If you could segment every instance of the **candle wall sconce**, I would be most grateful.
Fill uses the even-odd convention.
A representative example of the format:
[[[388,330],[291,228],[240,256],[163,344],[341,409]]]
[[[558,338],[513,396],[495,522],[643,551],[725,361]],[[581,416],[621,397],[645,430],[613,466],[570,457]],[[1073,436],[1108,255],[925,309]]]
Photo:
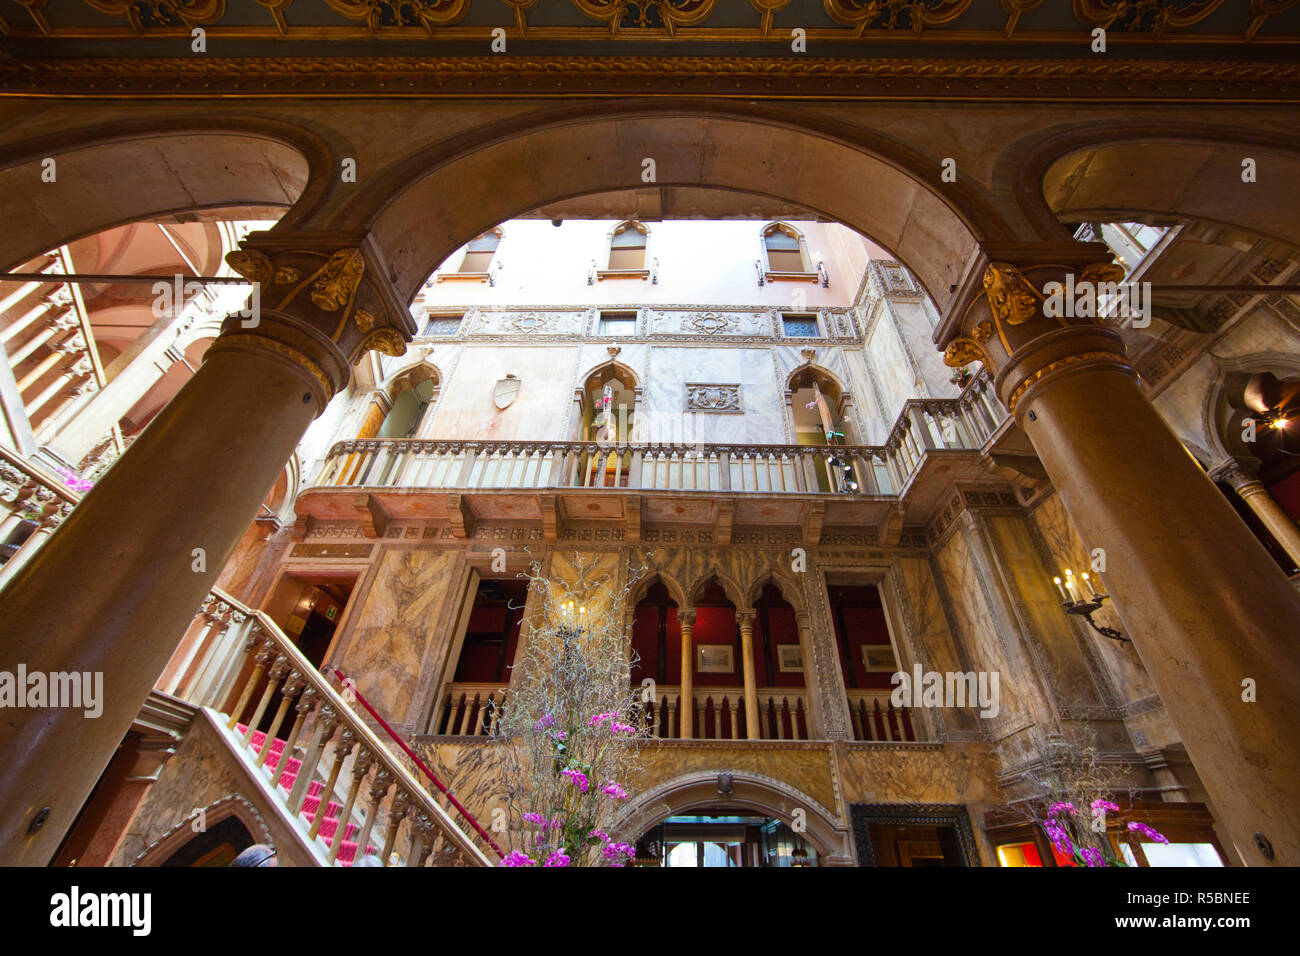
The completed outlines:
[[[1065,578],[1054,577],[1053,581],[1062,599],[1061,604],[1066,613],[1082,616],[1093,629],[1104,636],[1117,641],[1131,643],[1130,639],[1126,637],[1117,629],[1100,625],[1093,621],[1092,614],[1102,607],[1103,603],[1109,596],[1099,578],[1094,583],[1088,573],[1084,572],[1081,576],[1082,585],[1075,578],[1071,570],[1067,568],[1064,572]]]

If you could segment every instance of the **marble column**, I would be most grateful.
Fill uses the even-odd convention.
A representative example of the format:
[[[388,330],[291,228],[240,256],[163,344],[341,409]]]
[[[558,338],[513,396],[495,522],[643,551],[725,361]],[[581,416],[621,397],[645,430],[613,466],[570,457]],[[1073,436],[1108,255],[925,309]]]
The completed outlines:
[[[935,334],[951,367],[981,360],[993,375],[998,394],[1034,446],[1089,552],[1105,561],[1103,579],[1123,623],[1244,861],[1249,865],[1300,864],[1300,742],[1294,732],[1300,724],[1300,595],[1158,414],[1126,356],[1121,336],[1090,317],[1086,291],[1123,277],[1101,243],[989,244],[969,269],[947,318]],[[1052,282],[1074,291],[1064,311],[1058,289]]]
[[[695,609],[680,609],[677,615],[681,637],[681,668],[679,710],[679,739],[692,739],[694,708],[693,691],[694,656],[693,643],[693,627],[696,617]]]
[[[743,609],[736,612],[736,619],[740,629],[742,649],[742,667],[747,739],[754,740],[761,739],[753,645],[753,629],[757,614],[754,609]]]
[[[1257,476],[1258,460],[1248,461],[1237,459],[1230,459],[1211,471],[1210,475],[1213,480],[1227,482],[1260,520],[1268,531],[1296,565],[1300,568],[1300,525],[1282,508]]]
[[[185,633],[192,619],[308,425],[349,378],[350,366],[370,348],[401,355],[415,324],[387,282],[388,271],[364,235],[335,233],[251,236],[227,261],[260,288],[260,308],[255,314],[230,316],[199,369],[0,594],[0,670],[102,673],[102,714],[92,718],[78,707],[9,709],[0,736],[0,865],[46,865]]]

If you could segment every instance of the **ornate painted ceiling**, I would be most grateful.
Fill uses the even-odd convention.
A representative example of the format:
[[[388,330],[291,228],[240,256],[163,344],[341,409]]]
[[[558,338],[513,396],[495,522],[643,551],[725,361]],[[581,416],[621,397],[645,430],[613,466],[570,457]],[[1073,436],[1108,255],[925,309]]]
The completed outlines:
[[[0,31],[12,40],[79,41],[79,52],[123,53],[120,41],[138,37],[159,40],[186,35],[197,26],[214,38],[252,42],[289,39],[307,44],[377,38],[388,40],[485,41],[498,26],[520,41],[640,42],[786,44],[793,30],[803,30],[809,42],[857,43],[870,42],[983,45],[1080,43],[1098,26],[1108,30],[1116,43],[1211,44],[1296,42],[1300,24],[1296,0],[3,0],[0,4]],[[275,55],[287,53],[281,42]]]
[[[1094,98],[1250,102],[1300,99],[1300,0],[0,0],[0,94],[140,96],[186,94],[280,95],[491,96],[561,93],[888,98],[1077,99],[1082,93]],[[1106,30],[1106,52],[1093,49],[1095,28]]]

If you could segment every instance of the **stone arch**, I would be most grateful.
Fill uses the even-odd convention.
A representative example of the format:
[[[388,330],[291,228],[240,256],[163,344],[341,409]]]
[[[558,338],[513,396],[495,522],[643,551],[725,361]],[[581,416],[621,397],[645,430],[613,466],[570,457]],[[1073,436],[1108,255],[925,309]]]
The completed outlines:
[[[275,228],[292,229],[319,204],[330,186],[330,149],[318,136],[296,125],[263,119],[205,116],[200,122],[191,117],[149,120],[61,131],[0,152],[0,216],[26,226],[0,236],[0,267],[8,270],[55,246],[119,225],[193,210],[247,205],[290,207]],[[46,159],[54,160],[55,182],[41,182]]]
[[[1211,222],[1231,226],[1277,240],[1300,250],[1300,196],[1284,186],[1269,188],[1266,183],[1288,184],[1300,179],[1300,138],[1291,135],[1209,126],[1144,125],[1115,127],[1092,124],[1044,140],[1027,154],[1012,188],[1025,215],[1045,237],[1064,238],[1062,223],[1081,221],[1170,220]],[[1256,160],[1257,182],[1242,182],[1242,161],[1247,155]]]
[[[1300,379],[1300,359],[1277,353],[1266,352],[1217,359],[1217,376],[1207,390],[1202,410],[1202,427],[1212,457],[1211,465],[1232,457],[1251,456],[1252,450],[1241,440],[1239,422],[1251,413],[1235,403],[1234,396],[1241,391],[1250,375],[1265,372],[1286,380]]]
[[[188,843],[194,837],[193,824],[202,814],[206,825],[210,826],[232,816],[236,817],[253,837],[253,843],[275,844],[271,832],[260,812],[243,796],[237,794],[226,796],[191,814],[173,827],[139,853],[130,865],[134,867],[150,867],[160,865]]]
[[[689,599],[684,607],[689,608],[693,607],[710,581],[716,579],[721,588],[737,610],[749,606],[744,602],[745,592],[734,578],[721,569],[720,565],[712,564],[693,582],[688,591]]]
[[[630,592],[627,607],[632,610],[646,595],[656,581],[661,582],[668,591],[670,596],[677,604],[679,608],[687,608],[691,606],[687,600],[686,591],[678,580],[669,571],[653,568],[639,579]]]
[[[940,309],[945,308],[979,240],[1011,237],[1000,216],[965,182],[937,190],[929,160],[874,132],[774,106],[714,105],[693,107],[649,101],[602,106],[562,107],[522,124],[517,120],[470,133],[409,158],[358,195],[336,227],[369,228],[385,254],[399,297],[410,301],[430,270],[464,242],[491,226],[547,204],[581,196],[629,189],[643,156],[660,156],[657,183],[728,190],[783,199],[859,231],[907,263]],[[483,176],[483,169],[527,170],[527,175]],[[441,224],[437,231],[421,227],[429,221]]]
[[[724,805],[761,812],[790,823],[796,810],[803,809],[806,829],[801,835],[828,863],[851,864],[852,850],[849,832],[831,811],[809,795],[781,780],[752,772],[720,768],[716,770],[687,773],[665,781],[634,797],[613,822],[612,829],[629,840],[635,839],[668,816],[697,808]],[[725,797],[718,793],[719,776],[723,772],[732,776],[732,793]]]
[[[743,606],[752,608],[768,583],[775,585],[794,610],[797,615],[806,615],[808,611],[807,603],[802,589],[787,575],[774,569],[770,569],[757,577],[751,584],[746,593],[746,602]]]

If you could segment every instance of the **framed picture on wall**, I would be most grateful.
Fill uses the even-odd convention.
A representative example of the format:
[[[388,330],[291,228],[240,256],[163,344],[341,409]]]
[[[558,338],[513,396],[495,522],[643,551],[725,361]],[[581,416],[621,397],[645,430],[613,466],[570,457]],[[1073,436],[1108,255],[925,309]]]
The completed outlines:
[[[803,666],[802,647],[796,644],[777,646],[778,668],[780,672],[802,672]]]
[[[864,669],[868,672],[893,672],[897,670],[897,665],[892,645],[862,645],[861,650]]]
[[[734,673],[734,653],[731,645],[721,645],[707,644],[696,646],[696,670],[701,673]]]

